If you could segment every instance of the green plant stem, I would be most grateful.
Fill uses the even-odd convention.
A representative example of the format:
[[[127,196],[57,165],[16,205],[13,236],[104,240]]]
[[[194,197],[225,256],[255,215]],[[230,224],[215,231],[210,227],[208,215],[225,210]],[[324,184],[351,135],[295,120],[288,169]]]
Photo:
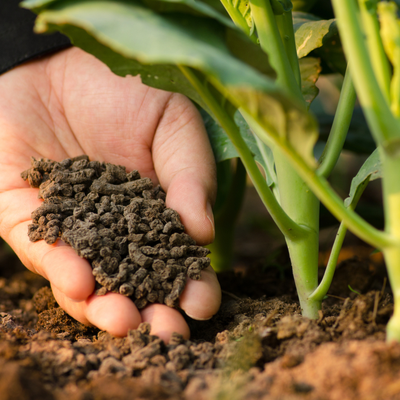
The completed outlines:
[[[219,208],[215,210],[214,216],[215,224],[215,237],[213,243],[207,246],[211,252],[209,256],[213,269],[217,272],[227,271],[232,267],[233,259],[233,248],[235,228],[236,222],[242,205],[246,187],[246,180],[247,174],[242,162],[237,158],[235,170],[232,174],[231,169],[231,160],[224,161],[229,169],[229,173],[233,175],[227,195],[223,203]],[[225,173],[223,173],[222,179],[226,178]]]
[[[211,94],[203,83],[199,80],[195,74],[190,68],[183,66],[179,66],[179,68],[208,106],[214,117],[219,123],[228,135],[238,153],[255,188],[274,221],[283,234],[286,236],[295,238],[304,234],[304,228],[295,223],[282,208],[269,188],[256,163],[251,152],[242,137],[239,130],[234,121]]]
[[[396,117],[400,117],[400,49],[397,53],[397,57],[398,57],[396,65],[394,69],[391,85],[391,109],[393,113]]]
[[[319,161],[319,166],[317,170],[317,174],[326,178],[330,175],[341,153],[351,121],[356,100],[356,96],[349,69],[347,68],[342,87],[340,97],[332,127],[325,147]]]
[[[222,4],[228,13],[235,25],[244,31],[254,43],[257,43],[257,38],[254,32],[251,32],[251,29],[248,24],[244,16],[238,8],[239,2],[240,0],[236,1],[236,7],[232,2],[236,0],[220,0]]]
[[[274,148],[274,157],[280,194],[280,203],[289,216],[298,224],[307,227],[307,229],[318,232],[319,220],[319,203],[317,199],[290,163],[288,163],[286,157],[279,148]]]
[[[339,227],[329,258],[325,271],[323,278],[315,291],[310,295],[310,299],[313,299],[322,301],[326,295],[330,287],[333,278],[337,263],[340,251],[342,247],[343,242],[347,232],[347,228],[343,222],[342,222]],[[352,202],[349,206],[349,209],[354,210],[362,194],[369,183],[369,178],[362,183],[359,188]]]
[[[283,13],[282,15],[275,16],[277,24],[286,53],[294,75],[298,85],[301,91],[301,77],[299,64],[296,47],[293,25],[292,12],[288,11]]]
[[[358,0],[363,27],[366,34],[367,46],[372,64],[373,69],[375,73],[377,81],[382,93],[389,105],[390,103],[390,83],[391,77],[390,66],[387,58],[384,49],[380,34],[379,22],[378,21],[376,9],[377,5],[377,1],[363,0]]]
[[[283,43],[281,37],[270,2],[269,0],[250,0],[251,9],[253,17],[262,49],[269,55],[271,65],[277,73],[277,82],[295,96],[299,100],[304,102],[302,94],[294,74]]]
[[[292,241],[285,238],[289,251],[294,279],[301,309],[303,316],[312,319],[317,319],[319,315],[318,313],[321,308],[322,299],[316,298],[312,298],[311,295],[314,292],[318,285],[318,234],[316,231],[305,239],[296,241]]]
[[[304,316],[314,319],[318,318],[318,312],[321,308],[321,300],[310,299],[311,293],[315,290],[318,284],[319,216],[319,201],[293,167],[287,161],[286,156],[278,145],[272,147],[274,157],[280,196],[280,203],[285,211],[296,223],[305,228],[306,233],[300,237],[285,237],[290,256],[294,278],[302,312]],[[250,0],[251,7],[261,46],[268,54],[272,65],[276,71],[278,76],[277,82],[304,104],[304,99],[301,92],[301,78],[295,43],[291,13],[287,12],[280,16],[274,16],[269,0]],[[266,139],[267,135],[263,135],[261,138]]]
[[[384,152],[380,151],[380,157],[382,165],[382,171],[384,178],[383,184],[384,206],[387,211],[385,214],[385,229],[388,231],[393,233],[396,237],[400,237],[400,207],[397,206],[400,204],[400,180],[398,175],[400,168],[400,157],[393,157],[387,156]]]
[[[332,282],[336,267],[341,248],[342,248],[343,242],[347,232],[347,227],[342,223],[341,223],[337,232],[334,243],[332,247],[328,262],[325,270],[323,278],[315,291],[310,295],[310,299],[313,299],[322,301],[326,295],[329,289]]]
[[[292,166],[287,161],[286,157],[278,146],[272,147],[274,157],[280,196],[280,203],[285,211],[294,221],[305,229],[305,234],[299,237],[285,237],[289,252],[298,296],[303,315],[313,319],[318,318],[318,312],[321,307],[321,301],[308,298],[316,288],[318,283],[319,215],[319,201]],[[301,82],[299,65],[295,45],[291,13],[287,12],[280,16],[274,16],[269,0],[251,0],[250,2],[261,46],[269,55],[272,64],[278,75],[278,83],[304,103],[301,91]]]
[[[276,193],[283,208],[294,221],[304,228],[304,234],[293,237],[285,236],[290,255],[293,273],[303,315],[313,319],[318,318],[318,312],[321,307],[321,300],[317,299],[310,299],[310,295],[316,288],[318,284],[317,274],[318,260],[318,247],[319,203],[317,199],[297,173],[291,166],[279,150],[279,148],[266,140],[272,146],[276,168],[278,185]],[[248,111],[241,109],[242,114],[257,137],[265,135],[261,125],[256,122]]]
[[[398,133],[400,130],[400,123],[392,114],[385,97],[381,91],[372,66],[364,39],[364,33],[361,29],[360,17],[358,8],[355,1],[343,0],[332,0],[332,4],[335,12],[340,33],[342,37],[342,42],[351,70],[353,81],[372,133],[378,145],[388,148],[390,142],[398,140]],[[377,53],[375,57],[381,57]]]
[[[383,251],[383,253],[387,269],[388,270],[389,280],[392,288],[394,301],[394,309],[393,314],[390,319],[387,325],[386,329],[387,333],[386,340],[389,342],[393,341],[400,342],[400,271],[399,267],[400,263],[400,247],[392,247],[394,248],[389,248]]]
[[[383,178],[383,188],[385,216],[385,229],[400,241],[400,181],[398,177],[398,172],[400,169],[400,158],[390,157],[386,156],[382,150],[380,155],[382,164]],[[400,343],[400,251],[400,243],[383,249],[384,256],[394,299],[394,312],[387,326],[387,341],[395,340]]]
[[[279,149],[274,148],[274,158],[276,166],[279,189],[281,197],[280,202],[283,208],[293,220],[301,226],[305,227],[307,234],[295,239],[285,237],[290,256],[293,274],[302,311],[302,315],[312,319],[318,318],[318,312],[321,307],[321,300],[310,298],[311,293],[314,292],[318,285],[318,263],[319,241],[319,202],[317,198],[296,172],[290,164],[288,164],[286,158]]]

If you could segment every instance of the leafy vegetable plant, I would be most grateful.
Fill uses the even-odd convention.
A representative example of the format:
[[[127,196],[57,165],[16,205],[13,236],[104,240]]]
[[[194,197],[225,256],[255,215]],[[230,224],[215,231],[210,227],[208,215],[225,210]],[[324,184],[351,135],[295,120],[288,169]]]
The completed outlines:
[[[347,228],[384,253],[395,300],[395,311],[387,327],[388,339],[400,341],[400,181],[398,174],[400,167],[400,27],[395,3],[375,0],[331,0],[337,20],[322,20],[305,12],[293,12],[291,0],[122,0],[114,1],[76,0],[24,0],[23,5],[39,13],[36,23],[37,32],[59,30],[69,36],[75,45],[96,56],[118,75],[141,75],[142,82],[153,87],[185,94],[203,109],[219,166],[220,195],[215,217],[224,223],[217,226],[215,266],[224,266],[224,260],[218,257],[218,248],[226,246],[228,227],[239,207],[246,171],[264,204],[285,238],[289,251],[297,290],[303,315],[316,319],[332,279],[339,251]],[[356,97],[353,83],[377,146],[352,182],[349,196],[344,202],[333,190],[327,180],[342,150],[351,119]],[[307,110],[318,92],[315,84],[321,69],[320,60],[346,74],[333,125],[321,157],[317,160],[313,154],[318,135],[317,121]],[[381,177],[383,181],[385,229],[381,231],[368,224],[353,210],[369,181]],[[323,203],[341,223],[323,279],[318,283],[317,272],[318,262],[319,200]],[[315,1],[293,1],[296,7],[310,7]],[[228,160],[234,157],[241,159],[233,173]],[[235,203],[223,205],[228,193],[234,193]],[[338,30],[341,37],[348,65],[346,70]]]

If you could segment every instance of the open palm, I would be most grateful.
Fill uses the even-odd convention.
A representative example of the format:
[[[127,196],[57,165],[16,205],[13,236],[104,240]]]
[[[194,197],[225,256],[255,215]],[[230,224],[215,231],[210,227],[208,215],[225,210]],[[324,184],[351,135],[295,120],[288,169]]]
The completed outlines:
[[[211,205],[215,195],[215,167],[212,152],[200,118],[193,104],[183,96],[153,89],[143,85],[138,77],[121,78],[114,75],[98,60],[76,48],[72,48],[46,58],[32,62],[14,69],[0,77],[0,235],[10,244],[27,268],[42,275],[49,280],[58,303],[74,318],[86,324],[91,324],[121,337],[144,320],[152,324],[152,332],[167,341],[174,330],[189,337],[189,329],[178,311],[159,304],[151,305],[139,312],[128,298],[113,292],[100,297],[93,294],[95,282],[88,262],[78,257],[72,249],[60,241],[50,247],[42,241],[30,243],[27,234],[27,227],[31,219],[31,212],[42,203],[37,197],[38,189],[31,189],[20,177],[20,172],[30,167],[30,156],[48,158],[60,161],[65,158],[86,154],[92,159],[126,166],[128,170],[137,169],[141,174],[160,184],[167,193],[166,205],[179,212],[188,233],[200,244],[211,243],[214,233]],[[220,302],[220,289],[213,270],[209,268],[203,272],[201,281],[189,281],[181,297],[180,304],[187,314],[197,319],[209,319],[218,309]]]

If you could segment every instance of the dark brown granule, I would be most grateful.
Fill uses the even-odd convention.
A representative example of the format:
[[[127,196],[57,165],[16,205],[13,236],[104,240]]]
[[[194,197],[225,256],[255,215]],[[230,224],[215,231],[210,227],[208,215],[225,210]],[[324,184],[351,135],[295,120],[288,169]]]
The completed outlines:
[[[122,294],[131,298],[139,309],[150,303],[163,303],[171,307],[179,307],[179,298],[185,286],[187,277],[198,281],[201,277],[201,271],[210,265],[209,250],[196,245],[194,240],[185,233],[178,212],[165,206],[165,194],[159,185],[154,188],[150,178],[141,178],[138,171],[126,172],[125,167],[91,160],[85,155],[58,162],[47,159],[31,159],[31,168],[21,173],[21,177],[29,182],[32,187],[39,188],[39,198],[43,199],[42,205],[32,213],[32,223],[28,228],[28,235],[31,241],[43,239],[50,245],[60,238],[74,248],[78,255],[88,260],[92,267],[97,284],[96,293],[102,295],[110,291]]]

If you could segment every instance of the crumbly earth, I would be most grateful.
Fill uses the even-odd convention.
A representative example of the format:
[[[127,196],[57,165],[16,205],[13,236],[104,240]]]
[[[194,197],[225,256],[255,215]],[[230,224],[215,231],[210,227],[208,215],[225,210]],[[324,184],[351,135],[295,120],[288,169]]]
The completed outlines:
[[[0,245],[0,391],[2,400],[117,400],[140,399],[198,399],[335,400],[352,399],[385,400],[400,399],[400,344],[386,344],[385,339],[385,326],[393,310],[392,299],[383,268],[367,259],[352,258],[341,263],[337,271],[337,278],[318,320],[314,321],[301,317],[290,274],[273,267],[261,268],[258,260],[247,260],[247,270],[241,265],[236,265],[236,271],[220,275],[223,297],[221,309],[210,321],[194,321],[187,318],[192,334],[190,342],[176,333],[167,346],[159,338],[149,335],[149,326],[145,324],[130,332],[126,338],[115,338],[102,331],[82,325],[73,320],[58,307],[47,284],[43,279],[24,270],[4,247]],[[364,294],[359,295],[349,290],[349,286]],[[364,280],[367,271],[372,278]],[[262,292],[273,295],[258,295]]]
[[[149,178],[141,178],[137,170],[127,173],[125,167],[91,160],[84,155],[58,162],[47,159],[39,159],[31,158],[31,168],[20,174],[33,188],[39,188],[39,198],[44,200],[42,205],[31,214],[33,223],[29,225],[28,235],[31,241],[44,239],[49,245],[54,243],[59,237],[74,248],[77,254],[90,262],[97,285],[97,295],[103,295],[110,291],[119,293],[131,298],[140,310],[150,303],[164,303],[171,307],[179,307],[179,297],[185,286],[187,277],[196,280],[201,279],[201,271],[210,265],[210,259],[206,257],[210,250],[196,245],[194,239],[185,233],[178,213],[165,205],[165,195],[160,186],[153,188],[153,184]]]
[[[385,343],[385,326],[393,310],[392,297],[383,265],[370,248],[349,246],[342,252],[344,256],[335,274],[335,278],[318,320],[314,321],[301,317],[287,255],[278,249],[279,240],[265,236],[259,227],[260,211],[256,210],[258,229],[241,223],[235,247],[235,271],[218,275],[224,294],[219,312],[210,321],[195,321],[185,316],[191,330],[191,338],[189,342],[176,335],[168,346],[148,333],[149,326],[144,324],[124,338],[116,338],[94,328],[84,326],[71,319],[56,303],[45,280],[27,271],[7,247],[0,242],[0,398],[6,400],[126,400],[131,399],[170,400],[337,400],[357,399],[368,400],[400,400],[400,344]],[[256,208],[251,202],[251,213]],[[361,294],[350,291],[349,286]],[[275,251],[275,259],[270,256]]]

